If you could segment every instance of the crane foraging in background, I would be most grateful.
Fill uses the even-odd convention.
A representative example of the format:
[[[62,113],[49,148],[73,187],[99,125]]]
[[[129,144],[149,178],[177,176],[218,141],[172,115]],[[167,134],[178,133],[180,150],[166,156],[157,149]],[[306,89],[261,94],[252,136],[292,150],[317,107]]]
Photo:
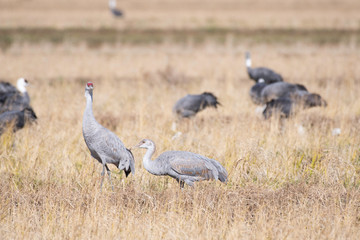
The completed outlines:
[[[93,114],[92,108],[93,98],[93,83],[88,82],[85,88],[86,106],[83,117],[83,136],[86,144],[90,151],[92,157],[99,161],[103,166],[103,170],[101,174],[102,177],[100,187],[101,192],[106,168],[108,174],[110,183],[113,190],[114,190],[111,180],[111,174],[107,164],[114,164],[120,170],[124,170],[126,177],[131,173],[134,174],[135,172],[135,166],[134,159],[133,155],[131,151],[125,147],[121,140],[112,132],[101,125],[97,122]]]
[[[267,103],[263,113],[264,118],[267,119],[271,117],[275,113],[279,113],[280,117],[287,118],[296,113],[297,110],[310,108],[319,106],[323,107],[327,107],[327,103],[319,94],[313,93],[307,93],[303,95],[283,96],[277,99],[273,99]]]
[[[25,78],[18,78],[16,87],[11,84],[7,82],[0,82],[0,113],[2,113],[8,111],[20,111],[26,108],[30,107],[30,98],[27,91],[26,87],[27,87],[29,83],[28,82]]]
[[[117,4],[116,0],[109,0],[109,4],[108,2],[109,8],[114,17],[122,17],[124,15],[122,11],[116,8]]]
[[[277,83],[270,84],[265,87],[262,89],[260,98],[262,103],[265,104],[270,101],[274,99],[277,99],[283,97],[288,97],[303,96],[309,94],[309,93],[307,89],[304,85],[300,84],[295,84],[284,82],[275,82]]]
[[[263,79],[266,84],[270,84],[275,82],[279,82],[283,81],[283,79],[281,75],[268,68],[263,67],[253,68],[251,67],[252,63],[251,59],[250,54],[249,52],[246,52],[246,64],[247,70],[249,77],[257,82],[261,79]]]
[[[19,110],[11,111],[3,112],[5,113],[0,114],[0,135],[4,133],[4,132],[7,128],[12,127],[13,132],[15,132],[20,129],[24,127],[26,123],[31,123],[36,122],[37,117],[35,113],[32,108],[28,107],[20,111]]]
[[[222,106],[221,105],[218,101],[216,96],[213,94],[208,92],[204,92],[204,93],[197,95],[188,95],[178,100],[175,104],[173,108],[173,112],[179,117],[177,118],[188,118],[194,116],[200,111],[201,111],[207,107],[212,107],[217,108],[218,105]]]
[[[219,180],[222,182],[226,183],[227,181],[228,174],[225,168],[217,161],[195,153],[183,151],[167,151],[162,153],[153,162],[151,159],[156,149],[155,143],[151,140],[147,139],[143,139],[134,147],[147,149],[143,159],[144,168],[150,173],[156,175],[166,175],[176,179],[179,183],[181,188],[183,188],[185,183],[190,186],[193,186],[195,181],[210,180]]]

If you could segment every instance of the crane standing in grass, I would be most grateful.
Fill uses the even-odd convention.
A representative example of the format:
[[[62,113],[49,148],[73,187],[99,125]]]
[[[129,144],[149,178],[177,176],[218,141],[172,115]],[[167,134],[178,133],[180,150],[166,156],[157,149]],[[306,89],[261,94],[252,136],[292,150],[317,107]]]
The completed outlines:
[[[102,177],[100,187],[101,191],[106,168],[108,174],[110,183],[114,190],[111,180],[110,170],[106,164],[113,164],[119,168],[119,169],[124,171],[127,177],[131,173],[135,173],[134,159],[133,155],[131,151],[125,147],[121,140],[112,132],[99,124],[95,119],[92,109],[93,97],[93,83],[89,82],[85,86],[86,107],[83,118],[83,136],[86,144],[90,151],[92,157],[99,161],[103,166],[103,170],[101,174]]]
[[[28,81],[24,78],[18,78],[16,87],[11,84],[7,82],[0,82],[0,113],[2,113],[8,111],[20,111],[24,109],[25,108],[30,107],[30,98],[26,89],[28,85]]]
[[[180,118],[188,118],[194,116],[200,111],[201,111],[207,107],[212,107],[217,108],[217,105],[222,105],[217,101],[217,97],[213,94],[208,92],[204,92],[204,93],[197,95],[188,95],[178,100],[175,104],[173,108],[173,112]]]
[[[135,147],[148,149],[143,159],[143,164],[145,169],[152,174],[157,175],[167,175],[176,179],[180,183],[180,187],[183,188],[185,183],[190,186],[193,186],[195,181],[210,180],[219,180],[222,182],[226,183],[228,174],[225,168],[217,161],[194,153],[183,151],[166,151],[153,161],[150,159],[154,153],[156,148],[154,142],[148,139],[144,139],[138,143]]]
[[[249,77],[257,82],[261,79],[263,79],[266,84],[271,84],[271,83],[283,81],[283,79],[281,75],[268,68],[263,67],[253,68],[251,66],[252,64],[250,54],[249,52],[246,52],[246,64],[247,70]]]
[[[124,15],[122,11],[116,8],[117,3],[116,0],[109,0],[109,8],[114,17],[122,17]]]
[[[24,127],[26,123],[32,123],[36,122],[37,117],[35,113],[32,108],[28,107],[20,111],[18,110],[4,112],[4,113],[0,114],[0,135],[4,133],[5,132],[7,128],[12,127],[12,131],[15,132],[20,129]]]

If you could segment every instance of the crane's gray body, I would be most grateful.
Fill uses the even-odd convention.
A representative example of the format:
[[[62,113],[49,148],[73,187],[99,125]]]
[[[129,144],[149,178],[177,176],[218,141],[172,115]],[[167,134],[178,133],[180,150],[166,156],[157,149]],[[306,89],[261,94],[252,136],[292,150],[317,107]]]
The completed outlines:
[[[218,107],[216,106],[221,104],[217,101],[217,97],[211,93],[205,92],[203,94],[195,95],[190,95],[190,94],[178,100],[175,104],[173,108],[173,112],[180,118],[188,118],[194,116],[200,111],[206,108],[207,107],[213,107],[217,108]]]
[[[1,114],[0,115],[0,135],[3,133],[8,126],[11,126],[14,132],[24,127],[26,123],[31,123],[36,122],[37,117],[35,113],[32,109],[33,108],[24,108],[23,110],[19,111],[18,110],[12,111],[8,111]]]
[[[193,182],[197,181],[214,179],[215,180],[219,180],[223,182],[227,181],[227,173],[224,167],[223,167],[216,161],[212,159],[207,158],[201,155],[189,152],[183,151],[166,151],[154,160],[158,167],[158,172],[151,174],[160,175],[168,175],[174,178],[178,181],[183,181],[189,185],[193,185]]]
[[[268,86],[268,84],[264,82],[259,82],[257,83],[251,87],[250,91],[250,95],[252,102],[258,105],[259,105],[263,104],[262,100],[261,95],[262,90],[267,86]]]
[[[222,182],[227,182],[227,178],[228,174],[225,168],[217,161],[195,153],[184,151],[167,151],[159,155],[155,160],[151,160],[151,157],[155,151],[155,145],[150,139],[144,139],[142,144],[140,143],[136,146],[148,149],[143,159],[143,163],[146,170],[155,175],[166,175],[175,179],[179,182],[181,187],[183,187],[185,182],[188,185],[193,186],[194,182],[205,180],[219,180]]]
[[[276,99],[272,99],[272,100],[266,103],[266,107],[263,112],[263,116],[267,119],[271,117],[275,113],[279,113],[279,116],[287,118],[294,114],[296,110],[310,108],[318,106],[326,107],[327,103],[319,94],[313,93],[305,93],[303,94],[286,95]]]
[[[86,94],[85,94],[87,101],[86,107],[83,118],[83,136],[86,144],[90,151],[92,157],[99,161],[103,166],[103,171],[102,176],[106,167],[110,178],[110,172],[106,164],[113,164],[121,170],[125,170],[124,171],[127,177],[131,173],[129,172],[135,173],[134,158],[130,150],[127,149],[119,138],[112,132],[106,128],[101,125],[96,121],[92,111],[92,88],[90,92],[90,90],[86,89]]]
[[[30,98],[27,92],[20,92],[16,87],[11,84],[7,82],[0,82],[0,113],[2,113],[8,111],[20,111],[26,108],[30,107]]]
[[[249,77],[257,82],[261,79],[263,79],[267,84],[271,84],[271,83],[283,81],[283,79],[281,75],[268,68],[264,67],[252,68],[251,66],[251,62],[250,53],[248,52],[246,52],[246,62],[247,70]]]
[[[278,82],[276,83],[270,84],[263,88],[261,92],[261,102],[264,103],[268,102],[274,99],[277,99],[283,97],[293,97],[297,96],[300,97],[310,93],[308,91],[303,85],[299,84],[293,84],[285,82]]]

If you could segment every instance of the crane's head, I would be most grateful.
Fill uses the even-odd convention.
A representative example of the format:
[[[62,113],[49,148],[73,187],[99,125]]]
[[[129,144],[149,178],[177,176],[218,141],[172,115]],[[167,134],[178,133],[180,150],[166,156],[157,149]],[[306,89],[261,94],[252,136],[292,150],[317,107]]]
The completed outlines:
[[[304,103],[306,107],[314,107],[318,106],[327,107],[327,103],[320,95],[315,93],[311,93],[304,96]]]
[[[144,139],[142,140],[136,145],[133,147],[139,148],[154,149],[155,149],[155,144],[152,140],[148,139]]]
[[[219,103],[217,99],[217,98],[213,93],[209,92],[205,92],[201,94],[203,95],[205,101],[204,106],[205,107],[207,107],[208,106],[217,108],[218,105],[222,106],[221,105],[220,101]]]
[[[85,89],[85,97],[89,96],[88,95],[92,98],[93,88],[93,83],[91,82],[87,82]]]
[[[29,83],[28,82],[25,78],[19,78],[17,81],[17,88],[21,93],[25,93],[26,91],[26,85],[27,87]]]

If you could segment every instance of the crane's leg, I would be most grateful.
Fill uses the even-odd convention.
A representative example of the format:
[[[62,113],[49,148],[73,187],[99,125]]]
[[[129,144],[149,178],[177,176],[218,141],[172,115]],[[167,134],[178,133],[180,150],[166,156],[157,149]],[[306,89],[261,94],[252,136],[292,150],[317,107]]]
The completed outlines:
[[[108,174],[110,183],[112,188],[112,191],[114,191],[114,189],[111,178],[111,172],[107,165],[105,164],[106,169]]]
[[[105,164],[103,164],[103,170],[101,174],[101,180],[100,189],[100,193],[102,191],[102,187],[104,179],[105,169]]]

